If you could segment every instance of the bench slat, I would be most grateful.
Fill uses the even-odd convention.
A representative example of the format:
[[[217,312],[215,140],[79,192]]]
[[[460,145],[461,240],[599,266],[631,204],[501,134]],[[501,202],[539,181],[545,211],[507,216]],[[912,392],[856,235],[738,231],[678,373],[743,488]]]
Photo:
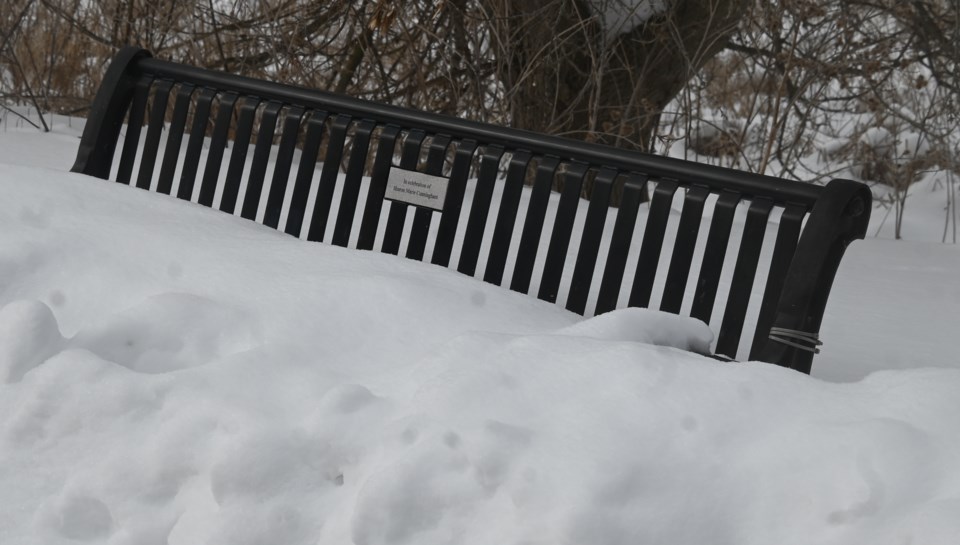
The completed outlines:
[[[458,268],[458,272],[471,276],[475,275],[494,191],[501,158],[504,153],[504,148],[500,146],[485,146],[480,162],[479,172],[462,245]]]
[[[191,98],[195,89],[193,85],[186,83],[179,85],[171,121],[167,135],[167,139],[159,176],[156,192],[168,195],[172,192],[172,184],[179,158],[185,125],[191,102]]]
[[[705,202],[709,194],[709,190],[701,186],[695,186],[688,189],[685,198],[663,293],[659,310],[680,314],[696,243],[698,236]]]
[[[200,93],[195,106],[192,125],[185,155],[178,188],[177,197],[183,200],[191,200],[198,170],[198,166],[213,101],[216,96],[216,91],[210,88],[203,88]]]
[[[773,203],[769,198],[754,198],[748,210],[726,306],[717,342],[716,352],[735,359],[738,348],[759,259],[768,219]]]
[[[127,129],[121,155],[116,180],[119,183],[130,185],[132,173],[139,146],[139,138],[142,130],[149,92],[153,81],[151,76],[143,76],[137,82],[129,111]]]
[[[538,298],[551,302],[556,302],[579,202],[584,178],[587,172],[587,165],[580,163],[573,163],[561,174],[563,181],[563,187],[557,209],[549,244],[538,294]]]
[[[154,95],[149,118],[147,134],[144,142],[137,182],[137,187],[143,189],[150,189],[162,131],[164,127],[164,123],[169,95],[174,82],[167,80],[161,80],[155,87]]]
[[[530,193],[514,269],[510,289],[523,293],[528,293],[537,256],[546,213],[556,171],[559,165],[559,158],[550,156],[541,157],[536,169],[534,185]]]
[[[527,170],[532,157],[530,153],[525,151],[515,151],[510,161],[501,199],[484,275],[484,281],[497,285],[501,285],[518,212],[520,199]]]
[[[400,131],[399,127],[395,125],[386,125],[382,130],[379,136],[374,166],[371,176],[357,244],[357,249],[373,250],[382,210],[389,172],[391,168],[397,139]]]
[[[463,204],[467,180],[474,154],[477,148],[477,142],[473,140],[462,140],[458,144],[451,171],[443,212],[440,217],[439,228],[430,263],[445,267],[449,265],[450,258],[454,244]]]
[[[322,241],[325,235],[326,228],[338,179],[338,175],[348,129],[352,121],[351,116],[340,114],[335,117],[331,125],[329,137],[320,176],[307,239],[311,241]]]
[[[360,192],[364,170],[370,145],[371,134],[375,127],[375,122],[368,120],[363,120],[358,125],[353,137],[349,162],[342,189],[340,205],[334,229],[332,243],[345,248],[349,241]]]
[[[405,257],[416,260],[423,260],[432,219],[434,212],[430,209],[415,207],[414,217]],[[430,175],[441,176],[448,148],[452,139],[446,135],[435,135],[432,140],[428,152],[425,172]]]
[[[208,154],[207,161],[198,197],[198,203],[212,208],[219,179],[227,138],[234,110],[238,97],[236,93],[227,93],[220,96],[215,124]]]
[[[806,207],[798,205],[791,205],[786,208],[781,216],[779,226],[759,315],[749,356],[751,360],[759,357],[759,353],[766,341],[768,334],[773,322],[783,286],[783,280],[796,249],[800,234],[803,220],[807,212]]]
[[[711,224],[708,235],[690,314],[691,316],[709,324],[713,311],[720,278],[727,251],[728,244],[736,209],[741,200],[741,195],[735,192],[725,191],[720,194],[714,206]]]
[[[286,233],[299,238],[300,236],[306,214],[310,190],[315,172],[316,164],[328,114],[323,111],[313,111],[307,123],[307,128],[297,173],[294,183],[285,229]]]
[[[598,295],[595,314],[600,314],[614,310],[617,306],[624,274],[637,220],[638,211],[646,189],[647,177],[639,174],[633,174],[626,179],[623,190],[623,194],[617,214]]]
[[[386,230],[381,252],[398,255],[405,224],[408,205],[404,203],[393,201],[389,210]],[[415,170],[419,159],[421,146],[426,136],[425,131],[413,130],[408,133],[404,141],[399,168],[409,170]]]
[[[300,123],[304,113],[304,109],[299,107],[290,107],[285,110],[282,126],[281,138],[278,149],[263,218],[263,224],[274,228],[278,227],[296,143],[299,136]]]
[[[272,147],[278,119],[282,103],[276,101],[272,101],[267,103],[262,112],[254,150],[253,157],[248,176],[244,198],[241,210],[241,217],[252,220],[256,219],[262,193],[270,152]]]
[[[221,197],[220,210],[230,214],[234,213],[238,197],[254,124],[256,111],[260,103],[259,99],[255,97],[246,97],[240,107],[234,144]]]
[[[672,207],[673,196],[678,188],[677,182],[670,180],[663,180],[658,182],[652,199],[642,240],[640,252],[628,304],[632,307],[648,307],[657,271],[667,225]]]
[[[607,215],[609,208],[613,184],[618,174],[615,170],[603,167],[595,177],[585,220],[570,287],[566,304],[566,309],[584,315],[597,261]]]

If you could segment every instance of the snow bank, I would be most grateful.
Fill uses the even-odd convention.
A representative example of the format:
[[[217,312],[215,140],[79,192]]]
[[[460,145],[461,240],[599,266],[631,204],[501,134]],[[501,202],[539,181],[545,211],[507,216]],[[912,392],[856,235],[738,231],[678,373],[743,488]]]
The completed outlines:
[[[709,346],[710,331],[682,318],[634,309],[582,321],[560,309],[441,269],[387,256],[301,243],[262,227],[189,204],[78,176],[17,167],[1,167],[6,198],[2,205],[4,285],[0,321],[4,383],[0,388],[0,449],[3,489],[0,541],[14,543],[355,543],[359,544],[502,543],[900,543],[909,536],[930,543],[949,543],[960,534],[960,440],[960,424],[948,416],[959,410],[960,371],[923,371],[877,374],[857,384],[830,385],[764,364],[723,365],[676,349]]]
[[[960,369],[877,371],[856,382],[834,384],[760,363],[725,364],[691,353],[710,345],[711,332],[693,320],[633,308],[586,320],[546,303],[431,266],[389,256],[300,242],[253,223],[155,194],[54,170],[0,165],[0,401],[0,543],[30,544],[483,544],[500,543],[613,545],[639,543],[759,545],[896,544],[955,545],[960,535]],[[926,286],[908,285],[894,317],[871,291],[900,263],[937,268],[922,245],[911,254],[873,243],[852,246],[854,266],[842,268],[832,301],[833,334],[822,357],[844,369],[869,372],[874,355],[909,342],[910,335],[890,336],[878,324],[925,312],[954,309],[942,282],[957,269],[925,271]],[[933,360],[949,362],[948,341],[914,357],[905,354],[891,366],[914,367]],[[882,278],[862,286],[848,281],[850,272]],[[857,351],[857,361],[836,360],[837,347]],[[848,311],[862,317],[861,324],[836,319]]]

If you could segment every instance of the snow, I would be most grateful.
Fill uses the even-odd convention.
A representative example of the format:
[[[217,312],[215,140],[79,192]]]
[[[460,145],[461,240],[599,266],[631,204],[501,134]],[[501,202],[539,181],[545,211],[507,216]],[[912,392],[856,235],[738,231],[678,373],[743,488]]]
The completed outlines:
[[[608,42],[612,41],[618,35],[629,32],[652,17],[664,13],[671,4],[665,0],[589,0],[588,4],[601,19],[605,37]]]
[[[867,129],[859,139],[860,143],[875,149],[882,150],[890,147],[894,138],[890,132],[886,128],[880,127],[872,127]]]
[[[826,343],[811,377],[763,363],[724,364],[698,355],[712,342],[709,328],[690,319],[632,308],[585,320],[549,304],[439,268],[392,256],[303,242],[250,222],[182,201],[66,172],[72,162],[78,127],[60,127],[52,135],[11,129],[0,136],[0,437],[0,544],[485,544],[896,544],[955,545],[960,539],[960,387],[954,328],[960,295],[955,279],[960,261],[956,246],[939,244],[944,216],[930,212],[943,196],[935,186],[916,187],[913,240],[868,239],[851,244],[835,284],[821,334]]]

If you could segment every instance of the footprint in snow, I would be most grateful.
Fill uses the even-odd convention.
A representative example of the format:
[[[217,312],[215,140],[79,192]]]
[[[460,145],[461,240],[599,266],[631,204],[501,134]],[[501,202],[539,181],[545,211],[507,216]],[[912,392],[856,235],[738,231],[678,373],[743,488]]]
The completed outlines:
[[[180,293],[167,293],[148,298],[132,308],[109,317],[102,322],[81,330],[70,342],[71,347],[86,349],[102,358],[138,372],[153,374],[200,366],[230,355],[252,349],[257,337],[255,324],[242,311],[203,297]]]

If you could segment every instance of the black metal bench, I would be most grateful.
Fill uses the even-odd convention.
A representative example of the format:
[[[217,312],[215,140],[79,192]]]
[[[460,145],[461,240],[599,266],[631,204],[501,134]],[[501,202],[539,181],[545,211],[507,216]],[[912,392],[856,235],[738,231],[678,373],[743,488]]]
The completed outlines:
[[[151,58],[147,51],[129,46],[116,54],[92,106],[73,171],[191,200],[312,240],[423,259],[511,289],[563,304],[577,314],[603,313],[622,306],[648,307],[658,299],[659,310],[691,315],[719,328],[715,353],[736,358],[745,323],[755,322],[740,354],[809,373],[829,290],[847,244],[865,235],[871,209],[871,192],[861,183],[838,179],[822,187],[368,102],[334,94],[224,74]],[[613,186],[623,187],[619,208],[609,208]],[[125,121],[127,128],[118,160],[113,159]],[[580,198],[584,184],[591,184],[589,203]],[[634,231],[644,225],[638,252]],[[650,188],[649,208],[641,203]]]

